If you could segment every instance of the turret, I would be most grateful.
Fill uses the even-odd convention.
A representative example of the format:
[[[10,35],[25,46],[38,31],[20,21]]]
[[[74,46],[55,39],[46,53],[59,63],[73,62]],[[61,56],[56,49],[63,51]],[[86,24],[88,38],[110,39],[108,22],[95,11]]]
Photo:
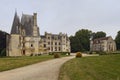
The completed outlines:
[[[15,12],[14,18],[11,31],[11,34],[20,34],[20,22],[19,18],[17,14],[17,12]]]

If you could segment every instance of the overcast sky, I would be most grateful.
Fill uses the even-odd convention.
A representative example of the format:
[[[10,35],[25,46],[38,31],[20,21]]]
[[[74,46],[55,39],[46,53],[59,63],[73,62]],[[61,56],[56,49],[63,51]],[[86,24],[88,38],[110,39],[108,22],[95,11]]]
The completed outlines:
[[[40,28],[40,34],[44,34],[45,31],[50,32],[56,34],[60,32],[67,33],[70,37],[70,35],[74,35],[76,31],[77,31],[80,29],[88,29],[94,31],[92,32],[103,31],[107,33],[107,36],[111,36],[110,35],[114,38],[119,30],[120,30],[120,0],[0,0],[0,30],[6,31],[6,32],[10,33],[11,28],[13,20],[14,15],[16,9],[19,16],[23,15],[22,14],[22,13],[27,14],[33,14],[33,12],[37,12],[38,16],[38,25]]]

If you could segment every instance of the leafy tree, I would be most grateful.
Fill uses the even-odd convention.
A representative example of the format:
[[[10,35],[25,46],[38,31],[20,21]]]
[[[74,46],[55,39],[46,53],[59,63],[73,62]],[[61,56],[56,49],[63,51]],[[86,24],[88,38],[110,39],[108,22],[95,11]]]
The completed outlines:
[[[78,38],[74,37],[76,36],[70,36],[70,38],[69,36],[70,40],[71,44],[70,42],[71,48],[71,52],[76,52],[80,51],[81,48],[82,50],[81,42],[80,44]]]
[[[90,49],[90,41],[91,37],[93,39],[104,37],[106,37],[106,33],[102,31],[96,32],[97,33],[90,31],[92,30],[84,29],[80,29],[82,30],[78,30],[75,34],[75,36],[70,36],[71,46],[71,52],[85,51],[89,51]],[[119,41],[120,41],[120,40],[119,39]]]
[[[1,31],[0,32],[0,56],[6,56],[6,35],[8,35],[8,33]]]
[[[120,50],[120,32],[119,30],[115,39],[116,44],[117,48],[117,50]]]
[[[106,37],[106,33],[102,31],[96,33],[92,33],[93,40],[94,39],[104,37]]]
[[[78,31],[77,31],[75,35],[75,38],[76,36],[79,40],[79,43],[77,43],[82,45],[81,51],[89,51],[90,47],[90,38],[92,33],[93,32],[87,29],[82,29]]]

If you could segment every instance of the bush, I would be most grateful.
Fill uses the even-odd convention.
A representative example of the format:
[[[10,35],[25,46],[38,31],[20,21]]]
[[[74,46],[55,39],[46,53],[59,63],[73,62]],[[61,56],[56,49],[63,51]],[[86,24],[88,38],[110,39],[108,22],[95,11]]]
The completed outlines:
[[[5,56],[6,56],[6,49],[4,48],[0,53],[0,57]]]
[[[33,53],[31,53],[30,56],[33,56]]]
[[[81,52],[77,52],[76,54],[76,58],[81,58],[82,57],[82,53]]]
[[[68,55],[70,55],[70,52],[68,52]]]
[[[59,58],[60,57],[59,53],[54,53],[54,58]]]
[[[91,52],[90,50],[89,54],[93,54],[92,50]]]
[[[102,55],[107,55],[109,53],[102,51],[96,51],[97,54]]]
[[[53,52],[49,52],[49,55],[53,55],[54,53]]]
[[[70,55],[70,52],[60,52],[62,56],[63,55]]]
[[[54,55],[56,53],[63,55],[70,55],[70,52],[49,52],[49,55]]]
[[[98,53],[94,51],[90,51],[89,54],[98,54]]]

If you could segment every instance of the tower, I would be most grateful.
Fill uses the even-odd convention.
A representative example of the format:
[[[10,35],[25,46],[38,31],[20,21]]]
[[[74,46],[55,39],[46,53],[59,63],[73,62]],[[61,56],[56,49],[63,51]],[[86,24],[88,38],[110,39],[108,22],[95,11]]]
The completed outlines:
[[[21,39],[20,31],[21,33],[21,26],[19,18],[17,14],[17,12],[15,12],[14,18],[11,31],[9,39],[8,47],[9,45],[8,49],[9,47],[9,51],[8,52],[10,53],[6,53],[10,56],[21,56],[21,52],[20,48],[21,42],[20,37]]]

